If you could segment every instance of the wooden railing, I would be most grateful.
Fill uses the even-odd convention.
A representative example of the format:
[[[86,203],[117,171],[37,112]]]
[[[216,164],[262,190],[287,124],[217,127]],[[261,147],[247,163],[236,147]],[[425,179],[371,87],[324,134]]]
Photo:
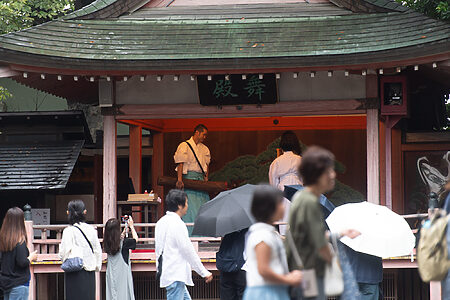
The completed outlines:
[[[31,252],[35,250],[38,252],[38,260],[32,264],[31,268],[30,295],[29,299],[36,299],[36,282],[35,275],[45,273],[58,273],[63,271],[60,269],[61,262],[58,255],[63,230],[70,225],[33,225],[32,221],[26,221],[26,226],[28,238],[28,246]],[[202,249],[199,245],[206,242],[211,243],[217,243],[218,247],[222,238],[210,237],[192,237],[191,240],[200,257],[207,268],[212,271],[217,270],[215,262],[216,253],[215,249]],[[155,271],[155,261],[156,257],[154,252],[142,252],[140,253],[131,253],[130,258],[132,262],[132,269],[134,272],[147,271]],[[403,257],[403,259],[390,260],[384,261],[384,267],[389,269],[392,268],[417,268],[416,264]],[[149,245],[145,249],[154,250],[154,238],[140,238],[138,243]],[[427,214],[415,214],[402,216],[407,220],[412,219],[418,219],[427,217]],[[157,223],[136,223],[134,227],[149,228],[154,229]],[[97,272],[97,291],[96,299],[100,299],[100,282],[99,275]],[[103,254],[103,261],[102,272],[106,271],[106,254]],[[99,230],[104,228],[104,224],[93,224],[92,226]],[[40,238],[34,239],[34,230],[40,230]],[[193,223],[187,223],[186,226],[193,226]],[[279,222],[279,226],[287,223]],[[413,233],[418,232],[414,228]],[[103,243],[102,238],[99,243]]]

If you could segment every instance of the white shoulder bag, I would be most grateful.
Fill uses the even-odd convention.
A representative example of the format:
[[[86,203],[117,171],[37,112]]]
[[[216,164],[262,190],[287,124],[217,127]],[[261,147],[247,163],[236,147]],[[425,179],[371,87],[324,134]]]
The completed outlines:
[[[342,294],[344,290],[344,286],[343,273],[339,263],[339,252],[337,243],[337,239],[335,234],[331,234],[330,237],[332,244],[330,244],[330,250],[333,256],[332,260],[331,265],[327,264],[325,271],[324,283],[325,289],[325,294],[328,296],[338,296]]]

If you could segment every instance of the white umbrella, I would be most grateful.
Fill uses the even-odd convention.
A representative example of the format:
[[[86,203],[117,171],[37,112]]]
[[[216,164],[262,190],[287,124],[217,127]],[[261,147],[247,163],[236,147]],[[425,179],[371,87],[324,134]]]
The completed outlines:
[[[386,207],[366,202],[352,203],[336,207],[326,220],[331,232],[340,232],[346,229],[356,229],[362,234],[354,239],[344,237],[340,240],[355,251],[385,258],[410,255],[415,245],[415,237],[412,232],[410,227],[403,217],[395,213]]]

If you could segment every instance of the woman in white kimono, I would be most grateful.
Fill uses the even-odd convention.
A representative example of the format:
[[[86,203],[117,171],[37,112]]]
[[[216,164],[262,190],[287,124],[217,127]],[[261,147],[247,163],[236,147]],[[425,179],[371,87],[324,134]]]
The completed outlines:
[[[284,153],[274,160],[271,165],[269,171],[269,181],[271,185],[283,191],[286,185],[303,185],[297,171],[301,161],[300,153],[301,153],[300,145],[297,137],[293,131],[285,131],[281,137],[280,147],[283,152]],[[288,222],[288,218],[291,202],[286,198],[284,199],[285,205],[285,213],[282,222]],[[286,225],[280,225],[280,232],[283,236],[286,230]]]

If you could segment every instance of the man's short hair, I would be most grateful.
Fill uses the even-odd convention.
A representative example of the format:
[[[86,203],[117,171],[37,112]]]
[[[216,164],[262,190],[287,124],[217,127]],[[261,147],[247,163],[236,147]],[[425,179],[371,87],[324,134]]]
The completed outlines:
[[[170,190],[165,199],[165,204],[167,211],[175,212],[179,210],[179,206],[180,206],[184,208],[186,204],[187,196],[187,195],[184,191],[176,189],[171,189],[173,190]]]
[[[302,178],[304,185],[307,186],[316,184],[321,176],[330,168],[334,168],[335,158],[333,154],[329,151],[323,148],[316,146],[311,146],[304,152],[298,171]]]
[[[194,129],[194,135],[197,130],[200,133],[204,132],[205,130],[208,131],[208,129],[205,125],[201,124],[197,125]]]

